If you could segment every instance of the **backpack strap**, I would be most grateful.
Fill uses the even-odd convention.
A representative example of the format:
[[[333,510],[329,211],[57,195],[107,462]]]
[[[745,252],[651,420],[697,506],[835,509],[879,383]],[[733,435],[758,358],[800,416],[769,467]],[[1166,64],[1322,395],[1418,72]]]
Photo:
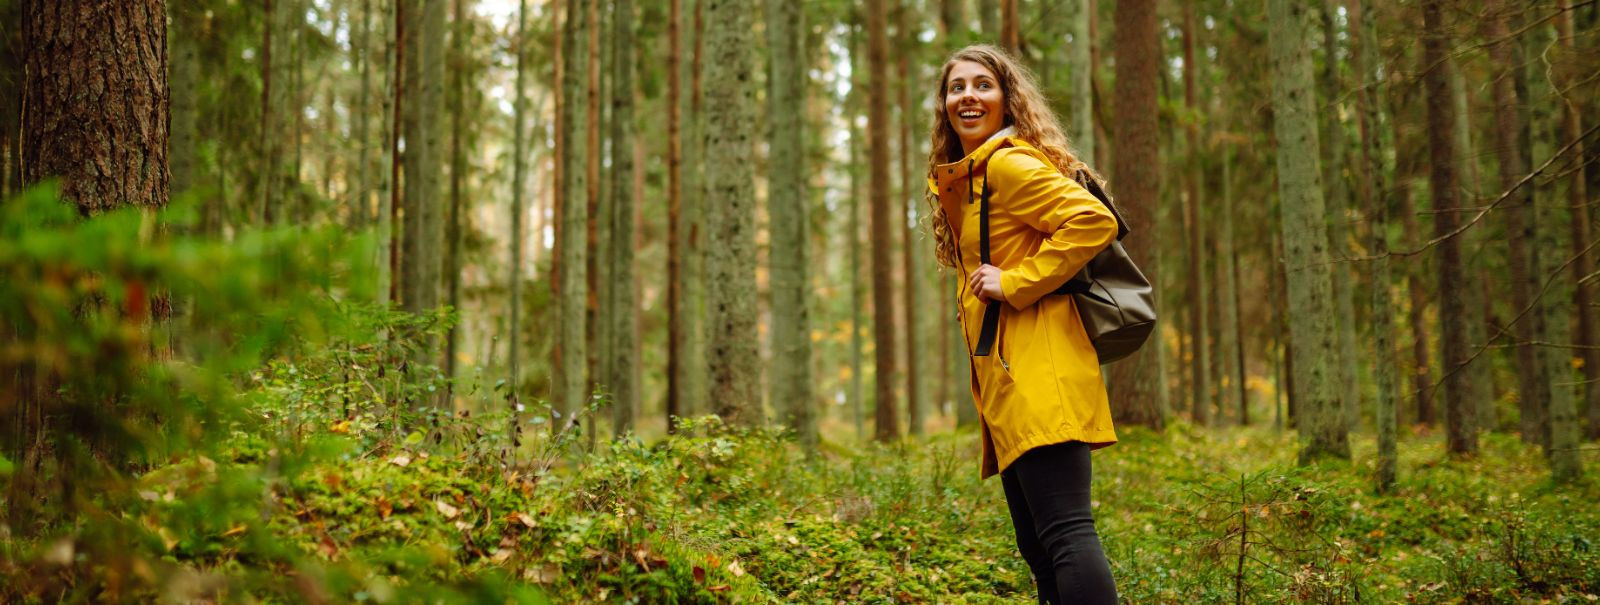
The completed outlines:
[[[973,356],[988,356],[991,352],[996,336],[1001,307],[999,301],[990,300],[986,305],[979,338],[974,348]],[[989,205],[990,191],[986,175],[980,199],[979,243],[981,264],[991,264],[989,229]]]

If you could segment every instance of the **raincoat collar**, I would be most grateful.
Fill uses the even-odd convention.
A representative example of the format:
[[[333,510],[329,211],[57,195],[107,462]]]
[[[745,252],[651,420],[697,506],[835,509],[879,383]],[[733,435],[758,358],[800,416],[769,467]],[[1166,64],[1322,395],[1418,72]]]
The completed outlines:
[[[1007,126],[992,134],[984,143],[960,160],[950,163],[938,165],[928,180],[928,185],[937,196],[948,188],[953,189],[955,182],[961,179],[968,178],[972,172],[984,166],[989,158],[995,151],[1004,146],[1007,140],[1016,136],[1015,126]]]

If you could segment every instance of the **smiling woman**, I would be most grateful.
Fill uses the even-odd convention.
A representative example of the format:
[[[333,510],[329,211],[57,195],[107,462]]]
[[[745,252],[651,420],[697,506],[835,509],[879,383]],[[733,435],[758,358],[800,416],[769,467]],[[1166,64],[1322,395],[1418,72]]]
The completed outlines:
[[[1049,296],[1114,239],[1118,226],[1110,211],[1068,174],[1094,174],[1070,151],[1058,125],[1028,73],[1003,51],[984,44],[959,50],[943,67],[928,163],[937,257],[966,276],[955,294],[972,363],[971,386],[982,429],[981,477],[1000,475],[1020,551],[1036,578],[1040,603],[1116,603],[1116,588],[1096,532],[1090,505],[1090,451],[1117,441],[1096,355],[1071,296]],[[998,313],[998,327],[993,344],[978,336],[986,315]]]

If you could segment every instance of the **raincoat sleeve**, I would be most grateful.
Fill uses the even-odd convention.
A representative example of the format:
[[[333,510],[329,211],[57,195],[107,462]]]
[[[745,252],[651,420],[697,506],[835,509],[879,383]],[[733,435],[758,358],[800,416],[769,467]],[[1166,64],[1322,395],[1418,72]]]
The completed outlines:
[[[1114,240],[1118,229],[1115,218],[1097,199],[1078,183],[1063,175],[1032,149],[1009,148],[997,152],[988,169],[999,190],[1007,193],[1004,203],[996,204],[996,210],[1012,215],[1020,221],[1048,235],[1037,250],[1014,267],[1004,268],[1001,277],[1001,288],[1006,301],[1018,310],[1034,305],[1041,297],[1060,287]]]

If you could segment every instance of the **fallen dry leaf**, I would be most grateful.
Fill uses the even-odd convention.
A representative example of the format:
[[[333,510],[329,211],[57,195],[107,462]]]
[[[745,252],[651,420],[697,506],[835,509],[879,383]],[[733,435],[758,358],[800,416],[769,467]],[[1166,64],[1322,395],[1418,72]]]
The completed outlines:
[[[436,500],[435,505],[436,509],[447,518],[452,519],[459,515],[459,509],[441,500]]]

